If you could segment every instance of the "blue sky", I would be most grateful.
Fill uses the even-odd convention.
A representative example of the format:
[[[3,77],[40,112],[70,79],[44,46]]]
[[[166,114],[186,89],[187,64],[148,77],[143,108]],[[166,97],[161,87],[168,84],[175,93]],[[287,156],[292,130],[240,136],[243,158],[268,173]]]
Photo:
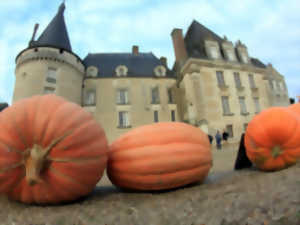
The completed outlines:
[[[222,37],[226,35],[228,39],[234,43],[239,39],[246,45],[250,56],[258,58],[265,64],[270,63],[284,76],[288,87],[290,98],[300,94],[300,7],[299,0],[229,0],[225,1],[217,0],[100,0],[66,0],[65,19],[73,51],[83,59],[88,53],[105,52],[130,52],[133,45],[138,45],[141,52],[153,52],[157,57],[166,56],[170,68],[174,62],[174,53],[170,34],[173,28],[183,28],[184,35],[193,18]],[[39,0],[0,0],[0,102],[5,101],[11,103],[14,87],[15,77],[14,79],[15,58],[20,51],[27,47],[33,31],[34,23],[40,23],[37,38],[55,15],[62,0],[43,1]]]

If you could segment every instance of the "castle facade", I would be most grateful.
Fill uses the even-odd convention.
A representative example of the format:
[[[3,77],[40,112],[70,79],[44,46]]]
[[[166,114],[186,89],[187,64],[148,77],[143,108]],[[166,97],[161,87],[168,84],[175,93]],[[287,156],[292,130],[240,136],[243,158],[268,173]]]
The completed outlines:
[[[15,73],[16,79],[13,98],[13,102],[32,95],[54,93],[81,106],[92,114],[104,129],[110,143],[119,136],[133,128],[146,124],[163,121],[182,121],[200,127],[204,132],[214,135],[217,130],[229,132],[230,142],[237,142],[251,119],[263,109],[273,106],[285,106],[289,104],[288,93],[284,78],[271,64],[265,65],[257,59],[249,56],[245,44],[238,41],[235,45],[225,37],[222,38],[196,21],[193,21],[184,37],[181,29],[174,29],[171,33],[176,60],[172,69],[168,69],[166,57],[157,58],[153,53],[141,53],[138,46],[133,46],[130,53],[104,53],[88,54],[83,60],[72,50],[64,18],[65,3],[61,3],[57,13],[36,41],[35,36],[38,26],[36,25],[31,39],[27,48],[20,52],[16,58],[16,66]]]

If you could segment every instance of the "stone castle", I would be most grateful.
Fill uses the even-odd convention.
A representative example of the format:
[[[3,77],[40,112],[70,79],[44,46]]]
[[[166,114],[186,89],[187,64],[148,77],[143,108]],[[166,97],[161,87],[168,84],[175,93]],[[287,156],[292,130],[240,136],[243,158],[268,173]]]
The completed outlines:
[[[162,121],[182,121],[200,127],[204,132],[214,135],[217,130],[227,130],[230,137],[229,142],[238,142],[241,134],[255,114],[268,107],[289,105],[289,101],[287,89],[283,76],[274,69],[271,64],[265,65],[257,59],[249,56],[245,45],[239,41],[234,44],[225,37],[222,38],[196,21],[192,22],[184,37],[181,29],[174,29],[171,33],[176,60],[173,67],[169,70],[166,57],[157,58],[153,53],[140,53],[138,46],[133,46],[130,53],[104,53],[88,54],[83,60],[72,50],[64,18],[65,3],[61,3],[57,13],[39,37],[35,40],[38,24],[34,29],[33,35],[27,47],[17,55],[15,74],[16,78],[13,98],[13,102],[28,97],[39,94],[54,93],[78,104],[91,113],[104,129],[110,142],[131,129],[146,124]]]

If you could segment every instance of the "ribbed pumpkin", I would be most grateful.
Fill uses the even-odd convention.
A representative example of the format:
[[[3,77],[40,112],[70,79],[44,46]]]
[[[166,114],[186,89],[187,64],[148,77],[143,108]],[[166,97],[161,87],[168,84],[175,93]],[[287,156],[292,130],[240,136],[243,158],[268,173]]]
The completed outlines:
[[[288,107],[288,109],[292,110],[293,111],[299,116],[300,116],[300,103],[295,103],[297,104],[293,104]]]
[[[107,171],[108,176],[112,183],[119,187],[138,190],[161,190],[173,188],[200,181],[205,179],[212,165],[212,156],[210,144],[207,135],[198,128],[192,126],[184,123],[176,122],[162,122],[148,125],[136,128],[126,133],[112,143],[110,147]]]
[[[263,111],[252,119],[247,128],[245,136],[245,143],[247,156],[256,166],[262,170],[271,171],[280,170],[296,163],[296,162],[300,157],[300,124],[299,117],[288,109],[283,107],[273,107]]]
[[[102,176],[107,163],[108,153],[108,143],[104,132],[100,125],[93,119],[92,115],[76,104],[67,101],[60,97],[53,95],[47,95],[43,96],[35,96],[21,100],[1,112],[0,119],[0,193],[4,193],[12,199],[26,203],[56,203],[74,200],[91,192]]]

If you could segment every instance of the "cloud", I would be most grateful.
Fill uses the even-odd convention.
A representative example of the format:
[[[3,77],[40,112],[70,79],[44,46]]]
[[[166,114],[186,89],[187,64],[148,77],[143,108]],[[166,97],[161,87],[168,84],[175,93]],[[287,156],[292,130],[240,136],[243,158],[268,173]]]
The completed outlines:
[[[140,51],[147,52],[152,51],[157,57],[164,56],[168,57],[168,65],[172,67],[174,60],[174,53],[170,34],[173,28],[182,28],[185,33],[194,19],[221,36],[225,35],[234,42],[239,39],[247,45],[250,56],[256,57],[265,63],[271,62],[276,69],[284,75],[291,95],[295,95],[300,89],[295,85],[300,83],[299,78],[299,67],[300,31],[299,27],[300,15],[300,5],[297,0],[289,0],[285,1],[275,0],[271,2],[267,0],[229,0],[225,3],[218,0],[191,0],[187,1],[175,0],[156,1],[152,0],[133,0],[129,1],[119,0],[104,0],[100,2],[92,0],[81,1],[80,0],[66,1],[65,19],[73,51],[83,59],[90,52],[130,52],[132,45],[139,45]],[[56,13],[61,0],[50,1],[51,3],[33,0],[28,5],[28,0],[15,0],[13,1],[0,1],[0,46],[1,50],[0,57],[0,96],[9,102],[12,95],[14,82],[14,61],[17,54],[27,46],[32,34],[34,24],[38,22],[40,26],[37,36],[44,30]]]

